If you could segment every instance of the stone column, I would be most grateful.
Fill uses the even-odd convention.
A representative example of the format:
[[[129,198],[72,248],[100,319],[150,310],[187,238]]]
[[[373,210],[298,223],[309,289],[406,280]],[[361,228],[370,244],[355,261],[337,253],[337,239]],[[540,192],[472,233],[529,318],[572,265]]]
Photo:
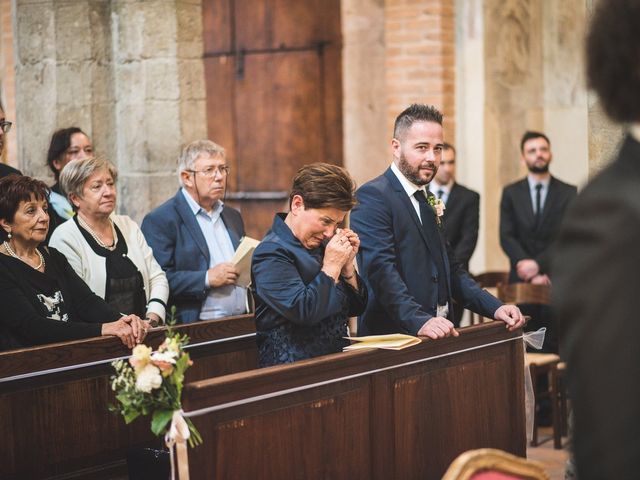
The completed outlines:
[[[386,84],[385,79],[384,8],[384,0],[342,0],[341,7],[343,42],[343,111],[344,165],[351,173],[359,186],[376,176],[388,166],[391,160],[390,145],[391,132],[387,128]]]
[[[484,217],[486,197],[483,193],[485,186],[484,110],[485,106],[484,43],[483,0],[456,0],[456,93],[455,104],[457,137],[456,146],[456,176],[458,182],[476,191],[481,193],[481,217],[479,234],[476,249],[471,259],[469,268],[472,273],[480,273],[486,270],[486,223]]]
[[[604,112],[596,94],[590,91],[588,94],[588,131],[589,179],[595,175],[614,158],[622,140],[626,129],[621,125],[610,120]],[[593,10],[598,0],[586,0],[586,7],[587,17],[590,18],[593,13]]]
[[[535,0],[484,0],[484,23],[485,111],[484,124],[485,182],[483,192],[485,199],[481,217],[486,226],[486,270],[508,269],[508,262],[499,244],[499,207],[501,191],[505,185],[525,176],[526,170],[520,160],[519,141],[525,130],[538,130],[546,133],[551,140],[554,159],[551,165],[551,172],[564,181],[575,184],[583,184],[587,177],[588,167],[589,124],[586,89],[584,82],[584,30],[586,19],[585,0],[550,0],[543,2]]]
[[[176,158],[183,143],[206,136],[205,90],[202,57],[202,17],[200,0],[148,0],[144,2],[129,0],[15,0],[16,96],[20,167],[27,173],[42,178],[52,178],[44,162],[51,134],[58,128],[77,124],[91,136],[97,152],[110,158],[119,168],[119,211],[140,221],[145,213],[172,194],[177,187]]]

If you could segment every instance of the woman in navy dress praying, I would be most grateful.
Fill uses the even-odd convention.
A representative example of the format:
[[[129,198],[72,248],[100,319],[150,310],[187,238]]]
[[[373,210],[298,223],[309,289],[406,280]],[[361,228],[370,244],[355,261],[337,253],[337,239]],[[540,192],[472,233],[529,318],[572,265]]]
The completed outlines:
[[[252,263],[252,280],[256,304],[255,314],[260,368],[342,351],[348,343],[343,337],[348,336],[347,323],[349,317],[361,314],[366,307],[367,297],[366,288],[356,272],[354,260],[360,245],[358,235],[343,226],[346,216],[355,204],[355,184],[345,168],[325,163],[315,163],[301,168],[294,178],[289,200],[289,212],[276,214],[270,230],[254,252]]]

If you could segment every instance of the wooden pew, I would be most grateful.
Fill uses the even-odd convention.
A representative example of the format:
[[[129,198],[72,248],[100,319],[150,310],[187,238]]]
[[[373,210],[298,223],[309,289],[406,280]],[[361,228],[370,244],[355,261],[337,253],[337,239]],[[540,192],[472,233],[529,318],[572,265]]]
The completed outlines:
[[[204,444],[188,452],[191,480],[256,478],[263,479],[439,479],[456,456],[465,450],[486,447],[501,449],[520,456],[526,456],[524,393],[524,372],[522,331],[508,332],[500,321],[461,329],[461,337],[431,341],[400,351],[373,350],[342,353],[286,365],[216,377],[188,384],[184,389],[183,408],[202,434]]]
[[[2,440],[0,451],[1,479],[82,478],[92,479],[121,477],[126,471],[125,455],[128,448],[138,446],[160,446],[160,441],[150,431],[148,418],[137,420],[127,427],[121,417],[108,411],[108,405],[116,402],[108,378],[114,372],[110,364],[115,359],[128,356],[130,352],[117,338],[101,338],[61,343],[0,353],[0,433]],[[252,314],[175,327],[190,336],[189,352],[195,365],[187,371],[187,382],[252,369],[257,366],[257,350],[255,342],[255,326]],[[150,332],[145,343],[157,347],[165,337],[164,328]]]

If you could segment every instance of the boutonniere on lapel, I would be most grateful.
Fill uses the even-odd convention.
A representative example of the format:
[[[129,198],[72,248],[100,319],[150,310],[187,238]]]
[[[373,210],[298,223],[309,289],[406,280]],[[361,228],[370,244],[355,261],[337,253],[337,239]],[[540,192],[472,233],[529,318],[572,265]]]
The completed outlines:
[[[445,207],[446,209],[444,202],[440,199],[436,199],[435,196],[430,195],[427,199],[429,204],[433,209],[435,213],[436,217],[437,224],[440,228],[442,226],[442,222],[441,218],[444,213]]]

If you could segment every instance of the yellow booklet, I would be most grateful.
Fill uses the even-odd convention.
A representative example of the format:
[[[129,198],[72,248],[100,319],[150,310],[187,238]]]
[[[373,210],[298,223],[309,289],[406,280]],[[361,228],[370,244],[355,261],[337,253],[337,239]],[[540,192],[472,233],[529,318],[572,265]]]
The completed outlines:
[[[258,240],[245,236],[238,247],[231,261],[239,271],[239,276],[236,284],[247,288],[251,281],[251,262],[253,253],[255,249],[260,242]]]
[[[344,351],[373,348],[389,349],[394,350],[399,350],[421,343],[421,339],[419,338],[404,334],[390,334],[386,335],[376,335],[361,337],[343,337],[354,342],[350,345],[343,348]]]

